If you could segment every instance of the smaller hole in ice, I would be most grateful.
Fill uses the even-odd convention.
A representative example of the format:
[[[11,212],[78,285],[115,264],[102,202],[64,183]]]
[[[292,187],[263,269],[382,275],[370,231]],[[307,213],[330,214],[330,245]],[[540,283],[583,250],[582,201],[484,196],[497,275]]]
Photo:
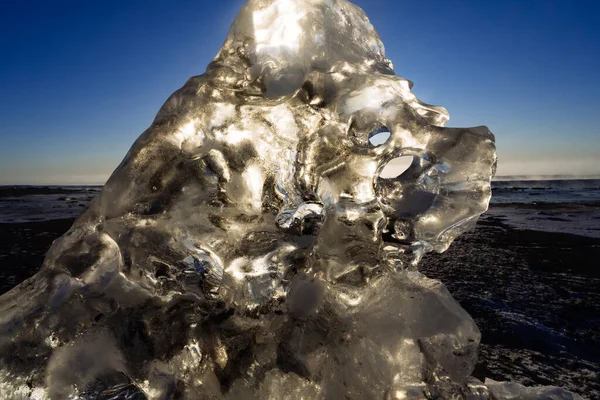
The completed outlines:
[[[402,174],[409,168],[413,161],[413,156],[402,156],[393,159],[387,163],[381,172],[379,177],[386,179],[396,178],[398,176]]]
[[[369,144],[374,147],[376,147],[386,142],[389,138],[391,134],[387,128],[382,128],[381,130],[375,131],[369,135]]]

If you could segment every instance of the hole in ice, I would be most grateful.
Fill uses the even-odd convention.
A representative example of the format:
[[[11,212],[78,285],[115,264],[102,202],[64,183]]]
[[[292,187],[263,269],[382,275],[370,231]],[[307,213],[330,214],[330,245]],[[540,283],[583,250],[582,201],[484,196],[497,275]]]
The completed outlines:
[[[402,156],[393,159],[387,163],[381,172],[380,175],[381,178],[388,179],[395,178],[404,173],[411,165],[413,161],[413,156]]]
[[[369,144],[374,147],[376,147],[386,142],[389,138],[391,134],[387,128],[384,127],[379,130],[372,132],[369,136]]]
[[[161,277],[168,277],[168,267],[166,264],[160,263],[155,263],[155,272],[154,274],[156,279],[160,278]]]

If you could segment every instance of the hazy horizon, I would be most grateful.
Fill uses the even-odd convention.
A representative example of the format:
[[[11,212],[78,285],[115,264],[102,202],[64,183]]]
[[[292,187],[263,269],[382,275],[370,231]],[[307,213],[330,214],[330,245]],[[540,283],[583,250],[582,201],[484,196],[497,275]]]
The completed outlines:
[[[594,174],[590,175],[510,175],[496,176],[491,180],[496,182],[505,181],[529,181],[574,180],[600,180],[600,174]],[[105,181],[89,182],[79,182],[75,181],[69,182],[41,182],[32,181],[29,183],[0,183],[0,187],[47,187],[89,186],[104,186]]]
[[[0,3],[0,52],[3,56],[0,74],[0,185],[31,184],[102,184],[121,161],[134,141],[151,123],[160,107],[189,77],[203,73],[207,64],[217,53],[243,0],[179,2],[175,3],[158,0],[102,1],[79,2],[71,0],[55,3],[35,1]],[[600,105],[600,27],[593,16],[600,10],[600,3],[584,0],[573,2],[558,0],[513,0],[482,2],[473,0],[441,1],[354,0],[365,11],[384,42],[388,58],[394,63],[396,73],[414,82],[413,92],[424,102],[448,108],[451,127],[487,125],[496,136],[499,176],[600,175],[600,134],[595,117]]]

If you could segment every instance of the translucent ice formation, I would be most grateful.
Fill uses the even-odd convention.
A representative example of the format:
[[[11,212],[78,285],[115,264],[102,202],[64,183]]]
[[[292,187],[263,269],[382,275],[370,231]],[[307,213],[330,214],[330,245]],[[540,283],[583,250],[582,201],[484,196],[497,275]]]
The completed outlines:
[[[362,10],[345,0],[249,0],[236,19],[221,50],[202,76],[193,77],[167,100],[149,129],[138,139],[99,195],[68,232],[53,244],[39,273],[0,298],[0,398],[178,399],[217,398],[297,399],[302,398],[492,398],[486,386],[469,377],[474,367],[480,334],[475,324],[440,282],[426,278],[415,267],[426,251],[444,251],[460,233],[470,228],[487,208],[496,159],[493,135],[485,128],[443,128],[449,116],[445,109],[421,103],[410,90],[412,83],[395,75],[378,36]],[[393,179],[378,176],[388,163],[403,155],[414,158],[410,168]],[[390,138],[375,146],[369,138],[386,130]]]

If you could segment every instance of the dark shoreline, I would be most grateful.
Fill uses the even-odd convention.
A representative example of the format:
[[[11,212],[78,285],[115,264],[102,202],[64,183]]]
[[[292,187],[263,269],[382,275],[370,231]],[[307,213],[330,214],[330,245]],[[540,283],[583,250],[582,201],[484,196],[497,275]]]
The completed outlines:
[[[590,399],[600,398],[600,267],[600,239],[562,233],[514,229],[504,224],[501,219],[485,214],[480,220],[475,231],[464,234],[443,254],[429,254],[420,265],[420,271],[426,275],[444,282],[452,294],[475,320],[482,333],[479,362],[473,375],[480,379],[489,378],[500,381],[514,381],[527,385],[554,385],[563,387]]]
[[[421,262],[420,271],[426,275],[444,282],[452,294],[474,319],[482,332],[479,363],[473,375],[481,379],[486,377],[501,381],[510,380],[529,385],[556,385],[578,393],[587,398],[600,398],[600,266],[600,239],[562,233],[512,229],[492,215],[484,215],[473,232],[465,233],[443,254],[429,254]],[[75,219],[63,219],[25,223],[0,224],[0,295],[37,272],[51,243],[70,228]]]

